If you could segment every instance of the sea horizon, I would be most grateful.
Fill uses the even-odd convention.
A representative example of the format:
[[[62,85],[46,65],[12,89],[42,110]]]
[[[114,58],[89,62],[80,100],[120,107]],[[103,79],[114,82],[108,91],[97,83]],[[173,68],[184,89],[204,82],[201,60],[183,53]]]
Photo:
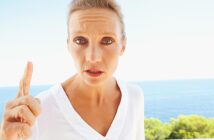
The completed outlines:
[[[163,122],[169,122],[172,118],[176,118],[180,115],[198,115],[203,116],[207,118],[214,118],[214,79],[209,79],[175,80],[167,80],[145,81],[138,81],[134,83],[139,85],[142,89],[144,93],[145,118],[155,118],[160,120]],[[6,102],[15,98],[18,87],[16,86],[8,86],[4,87],[0,87],[0,120],[2,120],[2,116],[4,108]],[[35,96],[39,93],[50,88],[53,85],[32,85],[30,89],[30,95]]]

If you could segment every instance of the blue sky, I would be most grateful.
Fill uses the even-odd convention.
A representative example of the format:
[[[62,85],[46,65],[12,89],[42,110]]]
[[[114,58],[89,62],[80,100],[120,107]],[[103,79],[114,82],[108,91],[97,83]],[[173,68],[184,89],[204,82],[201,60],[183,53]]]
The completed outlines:
[[[121,58],[119,66],[117,70],[116,75],[122,79],[130,81],[141,80],[157,80],[180,79],[214,78],[214,54],[214,1],[212,0],[121,0],[117,0],[121,5],[124,14],[128,41],[126,52]],[[0,63],[1,67],[0,72],[0,86],[11,85],[17,85],[20,78],[23,72],[24,67],[27,60],[31,60],[34,64],[34,70],[32,84],[47,84],[61,82],[69,76],[75,73],[73,62],[67,50],[66,42],[67,32],[66,26],[67,6],[71,0],[39,0],[35,1],[31,0],[21,0],[17,1],[11,0],[0,0]]]

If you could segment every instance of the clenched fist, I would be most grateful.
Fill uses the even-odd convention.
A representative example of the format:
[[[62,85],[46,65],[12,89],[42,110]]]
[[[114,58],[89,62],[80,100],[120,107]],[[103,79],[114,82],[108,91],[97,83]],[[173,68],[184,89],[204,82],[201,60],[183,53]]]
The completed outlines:
[[[31,129],[35,122],[36,118],[40,114],[41,110],[40,104],[39,100],[29,95],[29,91],[32,74],[33,70],[33,66],[31,62],[28,62],[24,72],[23,77],[20,82],[18,91],[17,96],[14,100],[10,101],[6,104],[4,115],[0,130],[0,140],[25,140],[29,138],[32,134],[32,130]]]

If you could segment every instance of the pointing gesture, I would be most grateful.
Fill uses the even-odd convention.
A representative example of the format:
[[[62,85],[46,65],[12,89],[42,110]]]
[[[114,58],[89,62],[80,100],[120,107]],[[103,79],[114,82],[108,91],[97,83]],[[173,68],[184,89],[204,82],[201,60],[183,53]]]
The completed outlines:
[[[28,62],[25,69],[22,79],[20,81],[19,86],[19,90],[17,96],[18,97],[25,96],[29,94],[30,85],[32,76],[33,68],[33,64],[30,62]]]
[[[8,102],[6,106],[4,114],[3,121],[0,131],[0,139],[3,140],[20,140],[20,138],[24,139],[24,140],[28,138],[32,135],[32,133],[31,129],[34,124],[35,121],[41,111],[39,100],[31,96],[29,96],[29,92],[32,75],[33,69],[33,64],[30,62],[28,62],[25,69],[22,79],[20,81],[17,96],[14,100]]]

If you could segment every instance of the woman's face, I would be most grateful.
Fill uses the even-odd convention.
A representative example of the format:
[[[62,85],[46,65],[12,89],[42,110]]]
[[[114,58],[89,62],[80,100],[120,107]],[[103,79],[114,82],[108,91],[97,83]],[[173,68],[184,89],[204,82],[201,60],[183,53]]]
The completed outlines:
[[[118,62],[119,56],[123,54],[125,47],[125,39],[122,39],[122,35],[121,26],[118,16],[114,12],[107,9],[102,9],[92,8],[94,9],[81,10],[73,12],[71,15],[69,23],[69,33],[68,42],[69,50],[73,58],[79,75],[83,80],[89,84],[96,85],[103,82],[111,77],[116,69]]]

